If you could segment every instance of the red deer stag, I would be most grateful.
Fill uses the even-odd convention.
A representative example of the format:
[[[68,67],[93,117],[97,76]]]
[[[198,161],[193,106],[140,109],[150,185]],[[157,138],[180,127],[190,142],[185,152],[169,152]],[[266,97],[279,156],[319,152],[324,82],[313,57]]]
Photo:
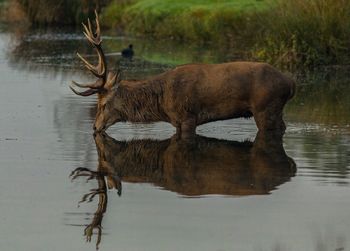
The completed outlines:
[[[96,29],[94,33],[90,19],[87,26],[83,24],[86,38],[95,48],[98,54],[99,61],[97,66],[93,66],[85,59],[78,54],[85,65],[98,79],[95,83],[82,85],[73,81],[74,86],[88,89],[80,93],[71,87],[76,95],[87,96],[98,93],[98,109],[93,129],[98,132],[103,131],[115,123],[120,121],[141,122],[150,122],[163,121],[171,123],[176,129],[176,133],[182,137],[194,135],[197,126],[208,122],[243,117],[247,118],[253,116],[260,132],[277,132],[282,135],[286,129],[282,118],[283,108],[286,103],[295,94],[295,82],[266,63],[248,62],[234,62],[218,64],[190,64],[179,66],[171,70],[144,80],[121,80],[119,70],[117,74],[109,72],[107,76],[107,63],[101,45],[100,27],[96,12]]]

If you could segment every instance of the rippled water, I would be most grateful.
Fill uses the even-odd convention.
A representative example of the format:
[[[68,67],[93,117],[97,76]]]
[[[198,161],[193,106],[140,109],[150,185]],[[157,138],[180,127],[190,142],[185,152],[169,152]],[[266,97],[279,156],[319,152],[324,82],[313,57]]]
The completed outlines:
[[[344,94],[350,79],[346,74],[336,78],[324,78],[324,72],[317,74],[323,82],[318,87],[308,78],[303,78],[302,87],[294,101],[286,109],[287,131],[282,145],[267,146],[256,137],[257,130],[253,120],[239,119],[207,124],[198,128],[199,137],[189,142],[179,141],[172,137],[175,129],[166,123],[144,124],[118,124],[110,128],[107,135],[92,136],[95,97],[83,98],[71,93],[67,85],[72,79],[82,82],[90,78],[75,57],[76,49],[87,55],[93,55],[80,34],[73,31],[38,31],[26,33],[4,31],[0,32],[0,103],[0,213],[0,248],[5,250],[96,250],[172,250],[349,250],[350,244],[350,176],[350,138],[347,114],[350,102]],[[124,77],[144,77],[186,62],[216,62],[233,60],[243,55],[228,53],[211,45],[207,48],[175,44],[167,41],[147,41],[110,36],[104,38],[112,69],[119,64],[124,70]],[[136,57],[131,61],[121,60],[117,53],[131,41],[135,45]]]

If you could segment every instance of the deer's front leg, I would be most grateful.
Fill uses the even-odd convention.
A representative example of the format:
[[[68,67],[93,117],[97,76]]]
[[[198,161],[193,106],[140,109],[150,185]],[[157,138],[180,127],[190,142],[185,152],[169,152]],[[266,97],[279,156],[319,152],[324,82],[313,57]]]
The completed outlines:
[[[191,138],[195,136],[196,134],[196,129],[197,123],[196,125],[196,120],[194,117],[190,117],[185,120],[181,122],[180,129],[180,137],[183,138]],[[178,131],[177,129],[177,133],[178,135]]]

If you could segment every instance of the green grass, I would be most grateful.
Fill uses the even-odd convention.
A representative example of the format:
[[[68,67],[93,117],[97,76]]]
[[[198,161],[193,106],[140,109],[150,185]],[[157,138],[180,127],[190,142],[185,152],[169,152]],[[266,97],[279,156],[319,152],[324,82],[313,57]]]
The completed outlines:
[[[287,64],[294,65],[299,64],[312,67],[320,65],[341,64],[349,64],[350,32],[350,1],[346,0],[284,0],[279,2],[271,11],[265,12],[263,17],[265,29],[262,27],[263,32],[258,36],[255,52],[257,56],[263,60],[271,62],[275,64]]]
[[[141,0],[136,1],[112,2],[104,11],[102,16],[104,24],[114,27],[120,26],[126,29],[129,33],[140,35],[149,35],[158,38],[170,37],[176,39],[185,40],[204,41],[224,38],[228,38],[232,32],[227,31],[240,30],[249,24],[249,14],[265,10],[271,6],[272,1],[268,0],[261,1],[253,0],[206,0],[202,1],[196,0],[191,0],[187,1],[183,0],[176,1],[170,0]]]
[[[140,0],[135,3],[131,8],[141,10],[146,12],[161,13],[177,13],[189,11],[200,8],[200,9],[212,11],[212,10],[225,9],[234,9],[237,11],[245,11],[250,9],[255,8],[259,9],[267,7],[267,1],[245,0],[180,0],[176,1],[172,0]]]
[[[201,1],[197,0],[181,0],[177,1],[169,0],[135,0],[133,1],[114,1],[103,10],[103,23],[108,26],[118,27],[134,35],[190,41],[198,43],[212,42],[234,47],[236,38],[244,38],[250,48],[252,58],[288,68],[301,67],[313,67],[321,65],[340,64],[350,64],[350,1],[346,0],[208,0]]]

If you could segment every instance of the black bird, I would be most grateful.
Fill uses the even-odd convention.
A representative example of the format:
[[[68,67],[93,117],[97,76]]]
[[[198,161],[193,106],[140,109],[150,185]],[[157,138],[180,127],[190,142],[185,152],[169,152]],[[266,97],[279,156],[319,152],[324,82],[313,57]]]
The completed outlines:
[[[126,58],[132,58],[134,54],[133,47],[133,45],[131,44],[129,44],[128,48],[126,48],[121,51],[121,55]]]

